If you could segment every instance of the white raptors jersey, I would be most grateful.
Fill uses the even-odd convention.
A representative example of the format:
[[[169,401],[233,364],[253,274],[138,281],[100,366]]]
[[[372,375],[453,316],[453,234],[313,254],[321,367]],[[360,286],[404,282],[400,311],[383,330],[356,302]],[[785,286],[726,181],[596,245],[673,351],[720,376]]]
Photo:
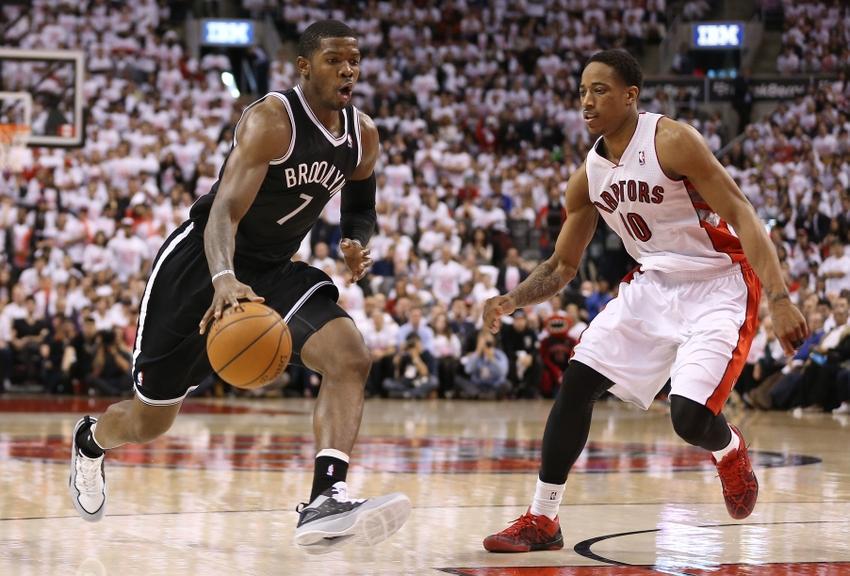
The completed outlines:
[[[602,137],[597,141],[587,156],[586,167],[590,198],[608,225],[621,237],[628,252],[641,266],[642,270],[656,270],[662,272],[705,272],[712,275],[746,260],[739,239],[699,196],[687,180],[670,180],[662,170],[656,153],[655,138],[657,124],[662,115],[640,112],[636,130],[617,165],[597,153]]]

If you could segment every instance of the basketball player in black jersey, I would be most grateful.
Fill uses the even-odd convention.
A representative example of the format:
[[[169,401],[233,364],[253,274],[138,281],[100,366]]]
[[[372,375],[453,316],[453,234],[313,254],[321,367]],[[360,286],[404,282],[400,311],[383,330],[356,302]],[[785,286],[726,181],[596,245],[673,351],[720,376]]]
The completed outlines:
[[[350,103],[358,76],[360,55],[354,32],[342,22],[329,20],[314,23],[301,35],[297,62],[302,84],[284,93],[271,93],[247,107],[235,129],[232,148],[210,193],[199,199],[191,209],[190,218],[167,239],[157,255],[142,299],[133,358],[134,398],[110,406],[98,420],[87,416],[77,423],[73,436],[70,490],[74,505],[84,520],[97,521],[104,515],[106,489],[103,467],[104,451],[129,443],[148,443],[169,430],[186,395],[213,372],[205,352],[205,332],[211,322],[246,300],[265,302],[283,316],[293,336],[293,361],[320,373],[324,377],[313,417],[317,451],[311,500],[301,508],[294,542],[309,552],[326,552],[356,537],[368,544],[378,543],[399,529],[409,514],[410,501],[400,493],[366,500],[348,499],[345,481],[348,461],[361,421],[364,387],[370,366],[370,355],[353,321],[337,303],[338,291],[325,273],[291,258],[333,194],[342,193],[341,251],[355,281],[362,277],[372,262],[366,247],[376,226],[374,168],[379,152],[378,134],[373,121]]]

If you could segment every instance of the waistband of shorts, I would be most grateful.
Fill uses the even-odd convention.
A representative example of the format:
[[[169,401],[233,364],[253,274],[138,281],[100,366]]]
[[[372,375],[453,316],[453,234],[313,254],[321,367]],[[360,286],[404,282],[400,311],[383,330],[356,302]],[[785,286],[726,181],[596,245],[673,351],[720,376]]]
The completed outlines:
[[[723,278],[753,271],[749,263],[743,262],[728,265],[728,267],[712,268],[701,270],[668,271],[652,270],[641,271],[641,275],[650,275],[663,281],[676,283],[683,282],[705,281]]]

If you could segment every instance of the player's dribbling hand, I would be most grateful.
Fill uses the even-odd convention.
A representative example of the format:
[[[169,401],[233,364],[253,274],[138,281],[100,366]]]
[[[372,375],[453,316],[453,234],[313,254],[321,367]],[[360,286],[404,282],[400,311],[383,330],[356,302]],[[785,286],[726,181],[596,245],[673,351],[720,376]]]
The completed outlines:
[[[346,238],[341,240],[339,246],[345,261],[351,273],[350,282],[357,282],[363,277],[373,262],[370,255],[370,250],[362,246],[359,241]]]
[[[770,303],[770,312],[774,330],[786,354],[790,356],[803,344],[809,333],[805,318],[799,310],[789,299],[786,297]]]
[[[221,318],[223,313],[226,308],[231,307],[235,309],[240,309],[240,300],[245,300],[255,302],[263,302],[264,298],[255,294],[251,287],[238,281],[233,274],[227,274],[215,280],[213,283],[215,290],[212,303],[201,320],[199,326],[199,333],[203,335],[211,323],[216,321]]]
[[[483,324],[491,333],[495,334],[499,331],[501,323],[501,317],[512,313],[516,310],[516,306],[512,298],[506,295],[501,295],[489,299],[484,303],[483,320]]]

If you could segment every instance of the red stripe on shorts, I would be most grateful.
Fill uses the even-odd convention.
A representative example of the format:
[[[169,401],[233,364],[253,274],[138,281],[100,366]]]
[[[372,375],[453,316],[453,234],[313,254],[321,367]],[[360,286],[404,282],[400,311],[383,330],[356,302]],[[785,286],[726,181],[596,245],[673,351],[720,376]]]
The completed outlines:
[[[719,384],[706,403],[707,407],[715,414],[719,414],[732,390],[745,364],[751,344],[757,329],[758,321],[758,312],[761,288],[758,278],[752,268],[742,265],[741,269],[747,289],[747,304],[745,318],[739,330],[738,341]]]

